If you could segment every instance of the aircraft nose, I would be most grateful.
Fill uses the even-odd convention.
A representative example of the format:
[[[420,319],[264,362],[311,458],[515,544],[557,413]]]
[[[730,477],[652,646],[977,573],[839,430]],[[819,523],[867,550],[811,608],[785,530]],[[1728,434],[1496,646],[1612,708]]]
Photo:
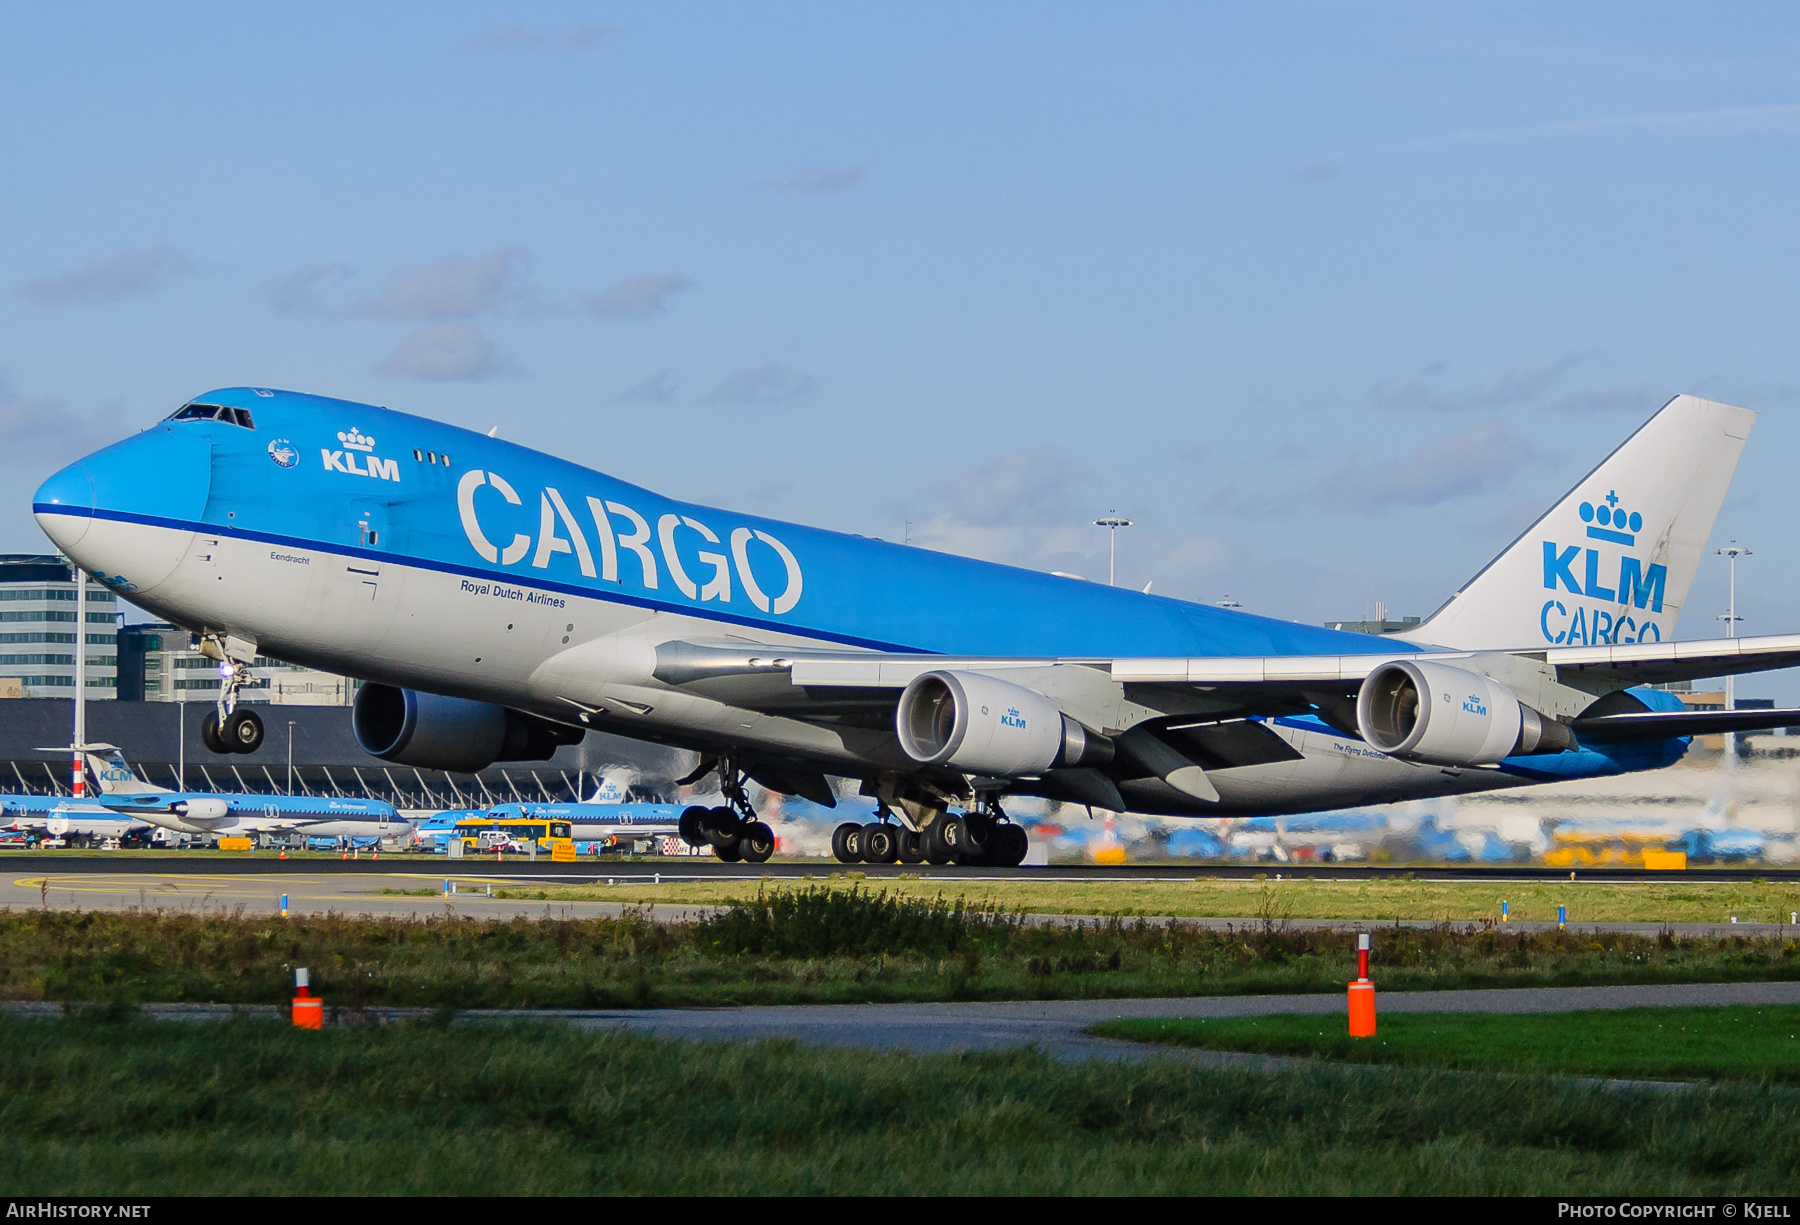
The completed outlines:
[[[51,476],[35,494],[33,512],[42,530],[79,566],[118,591],[149,593],[168,578],[186,554],[209,497],[212,446],[205,437],[191,430],[178,430],[164,424],[98,450]]]
[[[78,462],[64,468],[47,479],[39,488],[33,498],[33,510],[41,529],[65,552],[79,544],[91,525],[95,499],[95,488],[91,475],[83,464]]]

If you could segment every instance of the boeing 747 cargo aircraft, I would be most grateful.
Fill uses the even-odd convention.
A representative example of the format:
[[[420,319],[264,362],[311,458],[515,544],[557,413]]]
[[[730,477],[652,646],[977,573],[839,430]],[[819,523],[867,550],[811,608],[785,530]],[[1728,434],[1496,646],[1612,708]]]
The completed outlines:
[[[1412,799],[1656,768],[1680,759],[1692,734],[1800,723],[1797,711],[1687,712],[1672,695],[1643,685],[1800,665],[1800,635],[1677,642],[1675,626],[1755,414],[1688,396],[1674,398],[1416,630],[1386,638],[1339,632],[684,503],[526,447],[383,408],[290,392],[241,387],[205,394],[159,423],[54,474],[35,494],[36,519],[56,545],[107,587],[196,634],[228,671],[211,730],[227,746],[253,750],[264,729],[235,693],[257,653],[366,678],[353,715],[362,746],[392,763],[457,771],[549,756],[595,729],[698,751],[692,782],[715,772],[725,799],[692,834],[732,857],[770,841],[751,808],[746,781],[833,806],[832,776],[859,780],[882,820],[839,834],[839,857],[1017,864],[1026,840],[1004,811],[1008,796],[1033,795],[1120,811],[1192,816],[1287,813]]]

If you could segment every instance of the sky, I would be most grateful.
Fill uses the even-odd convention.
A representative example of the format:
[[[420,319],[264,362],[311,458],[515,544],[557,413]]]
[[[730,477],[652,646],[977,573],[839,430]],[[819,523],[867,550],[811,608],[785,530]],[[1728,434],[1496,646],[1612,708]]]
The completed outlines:
[[[1686,391],[1761,413],[1715,535],[1749,545],[1738,579],[1742,633],[1800,632],[1797,321],[1800,310],[1800,11],[1786,5],[1059,4],[78,4],[0,7],[0,551],[44,551],[28,502],[43,475],[219,386],[275,386],[375,403],[503,435],[682,498],[1036,568],[1106,578],[1105,513],[1134,520],[1118,537],[1118,582],[1301,621],[1428,614],[1664,402]],[[1720,635],[1726,563],[1708,556],[1678,631],[1685,638]],[[1800,705],[1800,678],[1783,673],[1741,681],[1738,694]]]

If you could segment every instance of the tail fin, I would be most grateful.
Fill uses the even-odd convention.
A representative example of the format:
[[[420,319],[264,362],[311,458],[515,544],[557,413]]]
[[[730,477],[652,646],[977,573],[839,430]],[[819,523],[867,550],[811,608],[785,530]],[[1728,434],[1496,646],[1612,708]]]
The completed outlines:
[[[160,793],[163,789],[138,779],[118,749],[113,749],[103,756],[99,753],[91,752],[85,754],[89,768],[93,773],[102,794],[123,795]]]
[[[587,802],[594,804],[621,804],[625,802],[634,776],[630,771],[620,770],[613,770],[600,775],[594,792]]]
[[[1590,645],[1664,641],[1673,638],[1678,617],[1756,415],[1751,411],[1684,395],[1674,398],[1425,622],[1397,637],[1456,649],[1520,649],[1553,645]]]

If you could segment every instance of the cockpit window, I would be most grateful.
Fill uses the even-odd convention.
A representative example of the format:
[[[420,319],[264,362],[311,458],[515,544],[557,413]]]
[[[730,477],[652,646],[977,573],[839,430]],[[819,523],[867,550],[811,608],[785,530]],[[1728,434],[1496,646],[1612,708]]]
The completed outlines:
[[[192,402],[173,413],[168,420],[218,420],[248,429],[255,430],[251,414],[247,409]]]

